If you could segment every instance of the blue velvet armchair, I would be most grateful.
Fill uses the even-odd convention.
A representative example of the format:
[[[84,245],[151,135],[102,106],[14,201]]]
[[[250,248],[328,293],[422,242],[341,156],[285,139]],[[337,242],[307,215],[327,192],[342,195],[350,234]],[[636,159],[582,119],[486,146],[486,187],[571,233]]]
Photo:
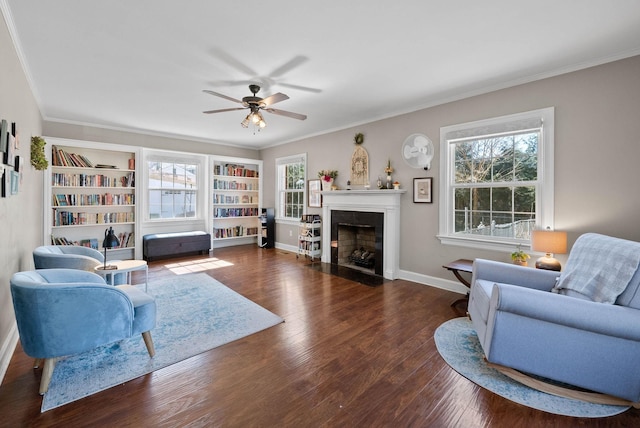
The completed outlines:
[[[75,269],[43,269],[33,271],[19,272],[13,275],[10,281],[15,314],[20,338],[24,352],[38,361],[45,360],[39,393],[44,394],[47,390],[57,359],[90,350],[96,347],[129,338],[136,334],[142,334],[149,355],[153,357],[155,352],[150,330],[155,327],[156,307],[154,298],[131,285],[110,286],[97,274]]]
[[[576,386],[609,396],[590,395],[581,398],[591,401],[608,403],[611,396],[621,398],[634,405],[640,402],[640,284],[640,243],[596,234],[584,234],[575,242],[563,271],[555,272],[478,259],[474,263],[468,311],[487,360],[501,368],[507,368]]]
[[[95,267],[104,263],[104,255],[100,252],[92,248],[82,246],[66,245],[48,245],[37,247],[33,252],[34,265],[36,269],[63,268],[76,269],[94,272]],[[114,284],[122,284],[126,283],[126,274],[116,274],[114,280]]]

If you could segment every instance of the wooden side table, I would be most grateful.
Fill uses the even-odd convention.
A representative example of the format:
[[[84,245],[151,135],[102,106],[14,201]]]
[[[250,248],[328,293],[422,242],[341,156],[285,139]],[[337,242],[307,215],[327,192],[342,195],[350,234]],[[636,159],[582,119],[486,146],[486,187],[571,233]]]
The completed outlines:
[[[142,260],[126,260],[122,261],[115,261],[110,263],[111,265],[115,265],[117,269],[110,269],[104,270],[102,265],[96,266],[94,272],[106,278],[109,274],[111,285],[114,285],[114,280],[115,274],[122,273],[127,273],[127,282],[131,284],[131,272],[138,270],[145,270],[145,292],[147,291],[148,285],[148,266],[146,261]]]
[[[473,267],[473,260],[465,259],[458,259],[442,266],[444,268],[452,272],[459,281],[468,288],[470,289],[471,285],[465,278],[461,276],[460,272],[472,273]],[[469,292],[465,297],[457,300],[452,303],[451,306],[455,306],[462,302],[468,303]]]

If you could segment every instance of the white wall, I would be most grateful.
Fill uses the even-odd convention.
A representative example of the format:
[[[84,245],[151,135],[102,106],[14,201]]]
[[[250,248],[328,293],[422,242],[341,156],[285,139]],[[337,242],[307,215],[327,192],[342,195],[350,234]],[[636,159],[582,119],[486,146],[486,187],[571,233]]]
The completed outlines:
[[[0,22],[0,48],[2,65],[0,67],[0,118],[17,124],[20,138],[20,147],[15,153],[24,158],[24,170],[18,194],[7,198],[0,198],[0,238],[3,242],[0,246],[0,380],[4,377],[5,372],[17,341],[17,334],[9,283],[11,275],[15,272],[33,268],[32,249],[40,243],[42,238],[42,172],[35,170],[30,164],[30,136],[41,135],[41,117],[36,103],[22,69],[4,20]]]
[[[353,137],[357,131],[365,134],[364,148],[369,152],[372,184],[390,158],[395,171],[393,175],[408,191],[402,200],[400,267],[405,277],[421,282],[437,283],[454,277],[441,267],[446,262],[459,258],[485,257],[509,262],[509,254],[483,251],[442,245],[436,237],[438,231],[439,163],[439,127],[553,106],[555,110],[555,228],[569,232],[569,245],[583,232],[597,232],[640,241],[640,230],[635,222],[640,209],[640,198],[635,190],[640,152],[640,56],[486,94],[341,131],[263,150],[264,172],[264,206],[274,205],[274,158],[302,152],[308,153],[308,178],[315,178],[319,169],[338,169],[337,184],[344,188],[349,174],[349,163],[354,146]],[[407,167],[400,154],[402,142],[411,133],[424,133],[432,139],[437,150],[429,172]],[[413,204],[412,199],[412,178],[434,176],[434,204]],[[279,223],[275,240],[282,246],[295,245],[296,229]],[[320,209],[308,209],[312,213],[320,213]],[[293,238],[288,236],[293,228]],[[567,257],[557,256],[561,261]]]

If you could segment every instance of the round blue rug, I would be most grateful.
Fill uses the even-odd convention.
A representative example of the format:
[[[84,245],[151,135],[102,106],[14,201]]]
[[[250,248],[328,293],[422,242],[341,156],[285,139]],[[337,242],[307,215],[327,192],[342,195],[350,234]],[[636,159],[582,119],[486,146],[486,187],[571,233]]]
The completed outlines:
[[[528,387],[487,366],[481,346],[470,320],[463,317],[450,320],[439,326],[434,335],[436,345],[439,352],[448,365],[460,374],[478,385],[507,399],[532,408],[555,414],[567,416],[593,418],[617,415],[629,409],[627,406],[618,406],[595,404],[548,394]]]

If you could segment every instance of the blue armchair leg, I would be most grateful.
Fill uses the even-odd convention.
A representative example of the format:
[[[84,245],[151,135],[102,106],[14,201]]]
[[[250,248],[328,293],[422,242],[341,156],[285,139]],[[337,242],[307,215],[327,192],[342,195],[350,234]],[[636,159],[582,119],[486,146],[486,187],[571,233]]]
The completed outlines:
[[[142,333],[143,339],[147,349],[150,356],[151,357],[153,358],[155,354],[155,350],[150,331],[147,331]]]
[[[47,392],[48,388],[56,362],[57,362],[57,358],[48,358],[44,360],[44,364],[42,376],[40,384],[40,388],[39,391],[40,395],[44,395]]]

